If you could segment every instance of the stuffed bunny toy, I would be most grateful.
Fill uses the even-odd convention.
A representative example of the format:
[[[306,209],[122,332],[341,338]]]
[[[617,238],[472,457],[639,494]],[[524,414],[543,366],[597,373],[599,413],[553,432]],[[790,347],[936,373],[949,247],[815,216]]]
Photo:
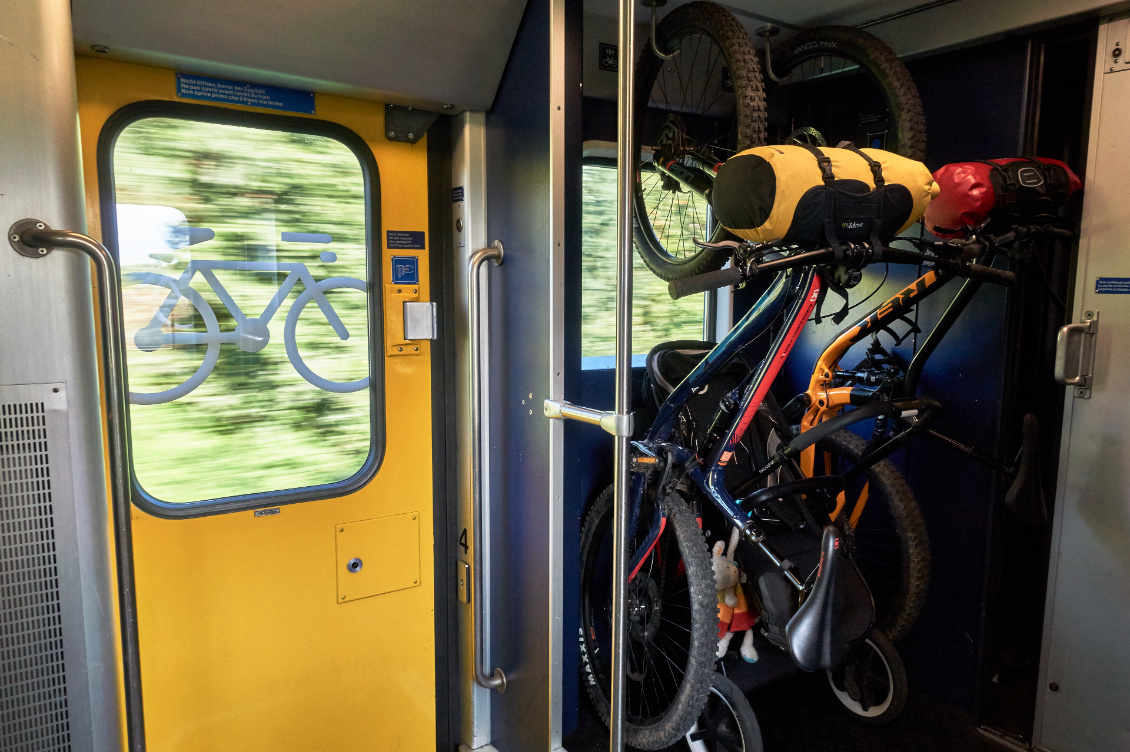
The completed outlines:
[[[734,555],[741,532],[735,527],[732,532],[728,548],[723,540],[718,540],[713,547],[712,566],[717,596],[719,617],[717,659],[726,655],[733,633],[745,632],[739,652],[745,661],[753,663],[759,659],[753,644],[753,627],[757,621],[757,614],[750,611],[741,586],[747,579],[735,562]]]

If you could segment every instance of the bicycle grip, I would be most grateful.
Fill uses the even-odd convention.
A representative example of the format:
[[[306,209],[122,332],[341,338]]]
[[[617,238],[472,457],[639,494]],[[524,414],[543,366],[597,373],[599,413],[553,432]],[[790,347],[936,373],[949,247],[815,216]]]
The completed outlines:
[[[670,281],[668,288],[671,298],[676,299],[707,291],[738,284],[741,282],[741,271],[735,266],[686,278]]]
[[[984,265],[971,264],[967,265],[963,265],[956,270],[958,275],[991,283],[1006,286],[1012,286],[1015,282],[1015,274],[1009,270],[998,269]]]

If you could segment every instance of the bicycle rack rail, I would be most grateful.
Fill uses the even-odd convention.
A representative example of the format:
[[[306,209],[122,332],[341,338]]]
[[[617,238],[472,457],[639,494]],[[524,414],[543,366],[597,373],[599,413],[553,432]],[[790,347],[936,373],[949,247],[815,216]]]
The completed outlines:
[[[483,510],[482,477],[483,453],[483,354],[480,339],[485,338],[489,343],[489,317],[481,319],[480,270],[483,264],[490,259],[497,266],[502,264],[504,256],[503,245],[496,240],[492,246],[475,251],[469,259],[468,289],[470,361],[471,444],[472,448],[471,476],[474,549],[472,598],[473,602],[474,645],[473,666],[475,682],[484,689],[497,689],[501,694],[506,688],[506,677],[501,668],[496,668],[491,675],[483,664],[484,657],[485,627],[487,604],[483,589],[483,559],[486,554],[483,542]],[[489,293],[489,275],[486,288]]]
[[[104,246],[89,236],[74,231],[56,230],[39,220],[25,219],[12,224],[8,234],[9,243],[18,254],[33,259],[46,258],[55,248],[83,252],[95,264],[101,332],[103,383],[106,393],[106,415],[110,448],[110,488],[113,508],[119,602],[119,612],[125,681],[128,745],[131,752],[143,752],[145,748],[144,725],[142,707],[137,615],[133,568],[129,485],[130,459],[127,437],[128,405],[124,372],[123,326],[120,281],[116,261]]]

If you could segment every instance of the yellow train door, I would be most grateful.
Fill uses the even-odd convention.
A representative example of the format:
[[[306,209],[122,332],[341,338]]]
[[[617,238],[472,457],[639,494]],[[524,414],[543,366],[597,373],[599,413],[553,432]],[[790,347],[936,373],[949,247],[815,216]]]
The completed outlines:
[[[384,105],[317,93],[239,85],[148,66],[80,56],[76,65],[88,231],[117,253],[122,281],[132,492],[129,542],[118,541],[118,556],[133,556],[139,686],[140,716],[128,720],[133,745],[142,721],[149,750],[422,750],[436,746],[436,632],[433,566],[432,397],[427,137],[395,142],[386,137]]]

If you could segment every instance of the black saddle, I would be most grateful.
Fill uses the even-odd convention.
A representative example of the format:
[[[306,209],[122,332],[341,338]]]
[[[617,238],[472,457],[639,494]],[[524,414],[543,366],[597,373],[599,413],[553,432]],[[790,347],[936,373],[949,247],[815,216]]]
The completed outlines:
[[[805,601],[790,620],[786,628],[786,639],[789,651],[795,663],[805,671],[835,668],[846,658],[849,644],[866,636],[873,626],[875,608],[872,595],[857,566],[848,551],[842,535],[834,525],[824,529],[821,547],[821,555],[816,582]]]

